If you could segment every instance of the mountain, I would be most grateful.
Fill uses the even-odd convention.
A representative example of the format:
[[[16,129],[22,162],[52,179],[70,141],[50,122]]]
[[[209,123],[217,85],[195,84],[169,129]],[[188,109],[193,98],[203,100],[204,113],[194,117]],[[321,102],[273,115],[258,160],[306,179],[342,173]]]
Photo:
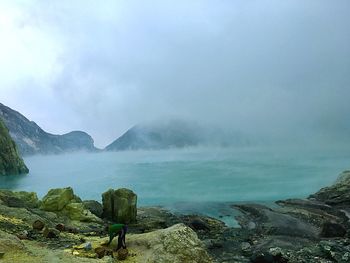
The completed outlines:
[[[19,155],[15,143],[10,136],[9,132],[7,128],[0,118],[0,175],[13,175],[17,174],[28,173],[29,171],[25,164],[23,160]]]
[[[147,150],[154,149],[154,150],[158,149],[181,148],[193,146],[217,146],[224,147],[241,145],[248,145],[252,142],[237,132],[228,132],[218,129],[203,126],[197,123],[180,120],[170,120],[168,121],[163,121],[137,125],[131,128],[121,136],[105,148],[105,150],[110,151],[135,150],[143,149]]]
[[[0,119],[2,119],[9,130],[11,136],[17,145],[20,153],[24,155],[43,154],[54,154],[78,151],[94,151],[98,150],[94,146],[94,142],[91,136],[84,132],[80,131],[75,131],[62,135],[55,135],[46,132],[38,126],[35,122],[31,121],[18,112],[0,103]]]

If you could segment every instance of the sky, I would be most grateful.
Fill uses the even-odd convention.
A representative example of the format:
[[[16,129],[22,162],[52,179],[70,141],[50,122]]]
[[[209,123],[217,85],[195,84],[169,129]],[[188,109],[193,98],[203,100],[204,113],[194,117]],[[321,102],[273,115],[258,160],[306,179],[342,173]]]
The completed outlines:
[[[60,134],[75,130],[83,130],[93,137],[97,146],[104,147],[135,124],[154,120],[171,118],[195,120],[219,127],[274,136],[311,136],[322,135],[335,138],[350,135],[350,0],[195,0],[159,1],[109,0],[100,1],[84,0],[30,0],[26,1],[0,0],[0,102],[20,112],[50,133]]]

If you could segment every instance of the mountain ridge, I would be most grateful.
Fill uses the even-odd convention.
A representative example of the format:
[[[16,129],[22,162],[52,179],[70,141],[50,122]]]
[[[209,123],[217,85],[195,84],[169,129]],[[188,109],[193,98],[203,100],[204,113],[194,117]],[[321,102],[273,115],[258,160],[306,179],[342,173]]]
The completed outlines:
[[[97,151],[97,149],[94,145],[94,141],[90,135],[82,131],[74,131],[61,135],[52,134],[45,131],[33,121],[31,121],[17,111],[12,109],[4,104],[0,103],[0,119],[2,119],[7,127],[12,138],[17,144],[19,151],[22,155],[45,154],[55,154],[78,151]]]

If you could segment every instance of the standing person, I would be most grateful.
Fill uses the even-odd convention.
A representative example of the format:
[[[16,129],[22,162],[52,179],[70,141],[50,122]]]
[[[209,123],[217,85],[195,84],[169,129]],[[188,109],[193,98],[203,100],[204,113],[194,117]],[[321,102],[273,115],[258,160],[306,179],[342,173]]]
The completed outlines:
[[[125,249],[126,249],[125,237],[128,229],[127,225],[123,224],[113,224],[108,227],[109,241],[107,244],[108,245],[111,243],[114,238],[114,237],[118,236],[118,243],[116,251],[118,251],[122,246],[124,250]]]

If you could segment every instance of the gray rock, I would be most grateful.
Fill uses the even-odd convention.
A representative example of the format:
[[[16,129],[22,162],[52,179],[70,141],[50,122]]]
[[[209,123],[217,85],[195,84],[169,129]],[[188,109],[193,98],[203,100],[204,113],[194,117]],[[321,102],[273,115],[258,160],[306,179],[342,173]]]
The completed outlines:
[[[103,208],[102,203],[101,205],[98,201],[92,200],[86,200],[82,202],[86,208],[87,209],[93,214],[101,218],[103,213]]]
[[[316,239],[318,237],[319,231],[316,227],[304,221],[303,220],[281,212],[273,210],[265,206],[253,204],[247,204],[243,205],[236,205],[235,207],[242,211],[247,216],[257,224],[257,231],[269,235],[282,235],[307,238],[312,238]],[[241,226],[246,228],[246,225]]]
[[[119,223],[132,223],[136,221],[137,209],[137,196],[134,192],[130,190],[125,188],[120,189],[116,190],[111,189],[106,192],[102,194],[103,210],[103,217]]]

